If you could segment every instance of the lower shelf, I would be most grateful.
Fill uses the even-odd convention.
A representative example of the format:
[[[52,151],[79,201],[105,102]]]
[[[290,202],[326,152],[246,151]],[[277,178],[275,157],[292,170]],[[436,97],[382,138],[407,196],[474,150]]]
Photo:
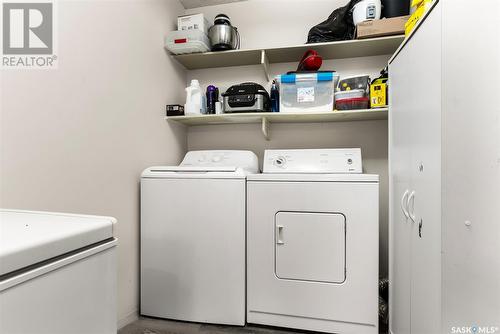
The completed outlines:
[[[388,108],[379,108],[375,109],[366,109],[338,111],[312,112],[290,113],[246,113],[199,115],[175,116],[165,117],[169,121],[173,121],[184,124],[188,126],[206,125],[213,124],[231,124],[254,123],[261,123],[264,119],[268,122],[273,123],[302,123],[325,122],[355,121],[372,120],[382,120],[388,118]]]

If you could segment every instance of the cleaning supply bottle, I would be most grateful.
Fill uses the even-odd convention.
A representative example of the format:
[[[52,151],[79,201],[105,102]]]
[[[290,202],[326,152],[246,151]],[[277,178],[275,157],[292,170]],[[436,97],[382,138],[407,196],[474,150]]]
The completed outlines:
[[[190,114],[200,114],[205,113],[205,106],[204,102],[205,100],[201,90],[201,88],[198,80],[194,79],[191,82],[190,86],[186,88],[186,102],[184,108],[185,115]]]
[[[279,104],[280,106],[279,97],[279,91],[278,86],[276,82],[276,79],[274,79],[272,83],[271,89],[270,91],[271,107],[271,111],[274,112],[279,112]]]
[[[207,108],[207,114],[215,114],[216,112],[216,102],[218,102],[219,94],[218,88],[213,85],[209,85],[207,88],[206,94]]]

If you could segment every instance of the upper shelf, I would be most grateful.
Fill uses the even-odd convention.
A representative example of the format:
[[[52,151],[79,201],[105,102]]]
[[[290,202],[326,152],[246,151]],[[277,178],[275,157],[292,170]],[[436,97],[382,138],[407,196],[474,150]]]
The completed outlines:
[[[404,39],[404,35],[381,37],[368,39],[308,44],[285,47],[258,49],[235,50],[220,52],[210,52],[179,55],[173,56],[188,70],[198,69],[224,67],[233,66],[256,65],[262,64],[264,57],[270,63],[298,62],[306,51],[310,49],[314,49],[321,55],[323,59],[336,59],[360,57],[390,54],[395,52]]]

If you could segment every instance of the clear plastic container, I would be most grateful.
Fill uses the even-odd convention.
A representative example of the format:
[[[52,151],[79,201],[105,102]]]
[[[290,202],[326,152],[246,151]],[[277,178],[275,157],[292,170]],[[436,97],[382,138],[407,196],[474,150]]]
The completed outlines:
[[[287,74],[278,76],[280,96],[280,112],[302,112],[307,111],[311,112],[332,111],[334,104],[334,90],[339,78],[338,74],[331,72],[319,72],[315,73]]]
[[[210,51],[210,43],[207,35],[203,31],[199,30],[183,30],[181,31],[173,31],[169,33],[166,37],[165,42],[165,48],[174,54],[180,54],[197,53],[206,52]]]
[[[353,90],[341,91],[337,91],[335,94],[335,100],[339,100],[353,98],[357,98],[366,97],[366,92],[362,89],[355,89]]]
[[[364,109],[368,109],[369,107],[369,98],[367,97],[361,97],[357,98],[350,98],[346,99],[336,100],[336,109],[339,110],[351,110]]]
[[[370,79],[369,75],[358,75],[360,76],[356,76],[348,77],[344,78],[339,82],[337,91],[362,90],[365,92],[365,96],[368,96],[370,83]]]

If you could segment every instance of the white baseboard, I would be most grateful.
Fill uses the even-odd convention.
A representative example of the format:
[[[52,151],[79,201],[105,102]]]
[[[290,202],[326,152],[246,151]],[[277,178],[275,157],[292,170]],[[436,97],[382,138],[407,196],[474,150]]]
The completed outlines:
[[[138,318],[138,309],[134,310],[125,316],[119,319],[118,318],[118,322],[117,326],[119,330],[120,329],[133,322],[137,320]]]

